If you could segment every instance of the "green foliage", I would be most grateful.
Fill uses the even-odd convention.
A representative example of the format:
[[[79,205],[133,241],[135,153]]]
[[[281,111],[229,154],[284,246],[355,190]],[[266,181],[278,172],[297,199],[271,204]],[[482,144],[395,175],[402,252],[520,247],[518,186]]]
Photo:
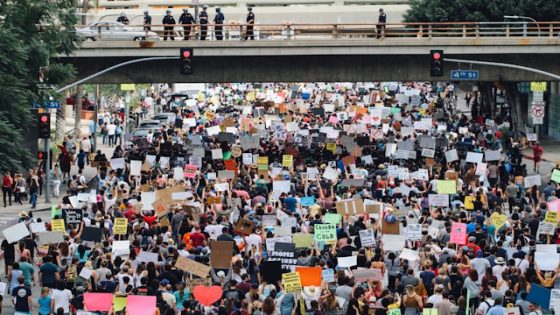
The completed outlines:
[[[409,9],[403,18],[407,22],[449,22],[460,21],[483,22],[499,22],[504,21],[503,15],[516,15],[532,17],[538,21],[557,21],[560,17],[560,0],[498,0],[494,1],[476,0],[411,0]]]
[[[30,0],[11,0],[0,7],[0,70],[0,148],[0,171],[10,170],[14,171],[28,167],[35,161],[27,148],[34,146],[24,143],[23,136],[26,130],[34,132],[34,121],[31,107],[33,102],[41,102],[50,96],[57,97],[52,91],[38,88],[40,68],[47,67],[43,84],[59,86],[72,79],[75,72],[73,66],[61,64],[56,60],[59,55],[69,54],[77,48],[79,43],[74,28],[76,21],[71,1],[65,0],[46,0],[42,1]]]

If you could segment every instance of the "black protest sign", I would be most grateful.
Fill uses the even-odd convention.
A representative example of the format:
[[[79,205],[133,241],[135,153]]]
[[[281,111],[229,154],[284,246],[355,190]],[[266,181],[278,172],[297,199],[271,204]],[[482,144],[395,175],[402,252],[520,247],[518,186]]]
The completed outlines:
[[[93,227],[85,227],[83,232],[82,235],[82,240],[86,241],[101,242],[102,236],[102,230],[101,228]]]
[[[83,216],[83,209],[63,209],[63,218],[66,224],[80,224],[82,220]]]
[[[277,283],[280,279],[281,281],[282,273],[282,265],[280,261],[272,261],[268,260],[270,261],[263,261],[261,265],[260,270],[261,274],[266,282],[267,283]]]
[[[274,250],[269,253],[268,257],[268,261],[277,261],[281,262],[282,268],[284,270],[292,270],[297,264],[297,259],[296,255],[295,244],[291,243],[287,243],[277,242],[274,246]]]

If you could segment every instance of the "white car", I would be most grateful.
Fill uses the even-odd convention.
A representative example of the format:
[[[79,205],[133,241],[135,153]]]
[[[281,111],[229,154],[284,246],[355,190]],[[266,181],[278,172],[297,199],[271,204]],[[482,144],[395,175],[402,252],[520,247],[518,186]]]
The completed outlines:
[[[97,40],[131,40],[135,41],[144,40],[159,40],[159,36],[155,32],[151,31],[146,32],[139,28],[133,28],[118,22],[95,22],[83,28],[76,29],[77,34],[86,40],[96,41]]]

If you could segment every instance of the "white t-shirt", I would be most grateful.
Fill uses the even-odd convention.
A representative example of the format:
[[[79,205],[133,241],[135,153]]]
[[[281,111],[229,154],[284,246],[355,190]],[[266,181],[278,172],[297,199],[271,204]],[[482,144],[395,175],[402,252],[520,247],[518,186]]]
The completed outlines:
[[[70,300],[71,300],[73,296],[70,290],[66,289],[62,290],[54,289],[52,292],[52,298],[54,301],[54,309],[57,310],[57,309],[62,307],[64,311],[64,313],[69,313],[70,311]]]
[[[116,129],[116,125],[115,125],[111,123],[112,124],[107,125],[107,129],[108,135],[115,135]]]
[[[494,306],[494,300],[490,299],[484,300],[486,301],[481,302],[476,312],[476,314],[478,314],[485,315],[489,309],[493,306]]]
[[[203,231],[209,234],[211,239],[216,240],[218,236],[222,234],[222,230],[224,226],[219,224],[216,224],[212,225],[208,225]]]
[[[431,296],[430,296],[427,301],[428,303],[432,303],[434,308],[438,306],[438,304],[442,302],[443,298],[441,294],[435,294]]]

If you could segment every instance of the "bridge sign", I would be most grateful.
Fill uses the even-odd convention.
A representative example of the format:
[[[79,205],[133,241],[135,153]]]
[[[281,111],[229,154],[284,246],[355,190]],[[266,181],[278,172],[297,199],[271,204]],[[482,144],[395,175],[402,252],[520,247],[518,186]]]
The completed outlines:
[[[451,79],[454,80],[479,80],[479,71],[477,70],[452,70],[451,73]]]

